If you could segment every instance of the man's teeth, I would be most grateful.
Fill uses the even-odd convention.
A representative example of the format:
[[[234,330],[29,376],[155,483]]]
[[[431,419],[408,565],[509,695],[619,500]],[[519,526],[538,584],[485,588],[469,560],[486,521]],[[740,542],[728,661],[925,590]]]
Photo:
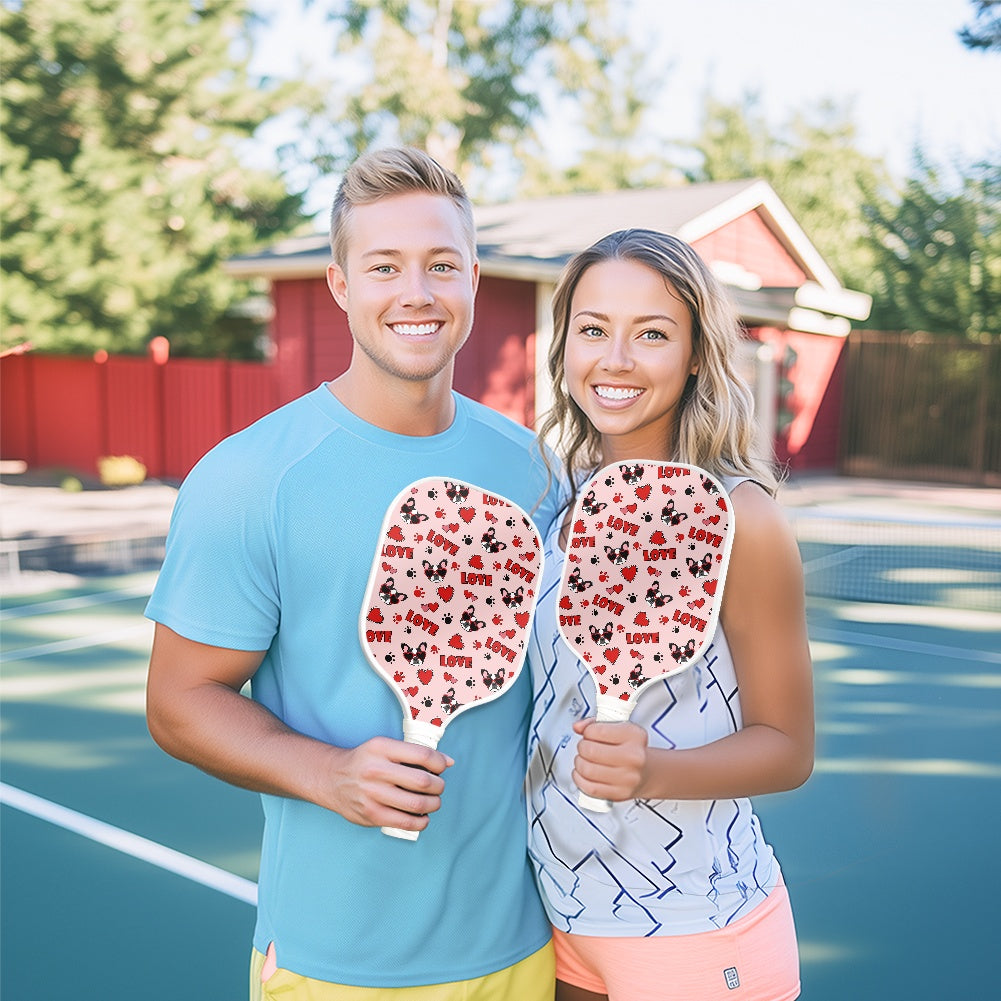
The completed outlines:
[[[612,400],[621,400],[634,398],[640,395],[642,390],[634,388],[603,386],[596,386],[595,391],[599,397]]]
[[[439,326],[437,322],[417,324],[397,324],[393,326],[394,331],[399,334],[407,336],[424,336],[432,334],[436,332]]]

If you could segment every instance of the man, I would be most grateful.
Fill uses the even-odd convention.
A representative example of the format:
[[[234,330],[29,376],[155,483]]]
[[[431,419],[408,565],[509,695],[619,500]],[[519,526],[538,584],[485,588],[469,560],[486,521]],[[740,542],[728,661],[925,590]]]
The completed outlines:
[[[223,442],[197,465],[180,490],[163,568],[146,614],[157,622],[148,685],[150,733],[165,750],[226,781],[263,793],[265,818],[250,995],[327,1000],[384,998],[486,1001],[552,998],[553,978],[548,929],[525,858],[525,815],[522,791],[531,684],[524,671],[507,695],[454,719],[436,751],[401,741],[401,706],[360,650],[357,621],[385,509],[404,486],[427,475],[445,475],[491,490],[532,511],[548,480],[529,431],[451,391],[454,359],[470,333],[479,274],[471,207],[459,180],[418,150],[388,149],[365,155],[346,173],[333,204],[328,287],[347,316],[354,344],[346,372]],[[386,837],[379,826],[424,832],[415,843]],[[534,515],[544,529],[555,512],[548,498]],[[239,694],[249,680],[253,699]]]

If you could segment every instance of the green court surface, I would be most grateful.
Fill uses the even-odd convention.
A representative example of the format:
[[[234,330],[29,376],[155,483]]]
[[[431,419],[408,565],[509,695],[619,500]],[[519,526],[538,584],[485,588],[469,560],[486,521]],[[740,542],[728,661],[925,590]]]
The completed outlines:
[[[261,815],[257,796],[227,786],[163,755],[146,733],[142,692],[152,627],[141,616],[153,574],[74,579],[60,589],[20,596],[10,587],[0,617],[2,633],[2,977],[3,1001],[169,1001],[182,997],[210,1001],[245,999]],[[828,598],[810,600],[809,617],[817,686],[818,752],[815,775],[802,790],[756,800],[766,835],[776,848],[790,891],[799,931],[805,1001],[984,998],[996,995],[996,916],[1001,880],[996,851],[1001,810],[1001,613],[952,608],[843,602]]]
[[[2,923],[3,955],[0,994],[6,1001],[61,1001],[68,998],[158,1001],[184,997],[214,1001],[245,998],[254,907],[235,895],[256,877],[262,819],[258,796],[228,786],[168,757],[151,742],[144,721],[144,680],[152,628],[141,615],[154,575],[85,579],[76,588],[19,598],[7,595],[0,624],[4,665],[0,693],[2,700]],[[27,807],[57,815],[45,820],[12,803],[21,791],[41,799]],[[243,878],[222,889],[206,886],[216,868]]]

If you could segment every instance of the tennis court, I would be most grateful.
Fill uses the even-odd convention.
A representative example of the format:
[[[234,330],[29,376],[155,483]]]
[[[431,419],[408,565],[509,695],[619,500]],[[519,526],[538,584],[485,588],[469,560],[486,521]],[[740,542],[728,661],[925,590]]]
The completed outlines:
[[[8,593],[3,612],[3,786],[2,845],[3,997],[28,1001],[70,998],[237,998],[246,993],[244,970],[253,918],[252,896],[261,821],[257,797],[229,787],[167,757],[151,741],[145,729],[143,698],[145,670],[152,630],[140,615],[155,576],[150,573],[82,579],[74,586],[19,598]]]
[[[817,682],[818,757],[815,775],[802,790],[757,800],[767,835],[776,846],[792,896],[800,936],[805,1000],[988,997],[996,991],[994,902],[1001,888],[995,848],[1001,815],[1001,561],[997,523],[968,518],[955,537],[913,526],[894,542],[885,522],[870,544],[841,524],[798,526],[810,590],[809,619]],[[165,756],[147,736],[143,713],[143,684],[152,628],[140,616],[155,575],[147,571],[51,576],[24,574],[6,582],[2,628],[2,995],[6,1001],[197,998],[215,1001],[244,998],[261,818],[257,797],[227,786]]]

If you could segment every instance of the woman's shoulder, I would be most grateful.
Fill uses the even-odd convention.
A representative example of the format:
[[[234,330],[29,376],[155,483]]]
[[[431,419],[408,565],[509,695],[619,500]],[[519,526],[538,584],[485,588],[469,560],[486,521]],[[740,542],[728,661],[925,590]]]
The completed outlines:
[[[789,527],[789,521],[782,506],[765,485],[749,477],[733,478],[737,481],[727,488],[732,504],[736,519],[747,519],[763,523],[761,527],[766,527],[771,524]]]
[[[788,568],[800,564],[799,551],[792,525],[783,507],[764,487],[752,480],[743,480],[730,493],[734,521],[731,563],[744,563],[763,572],[768,568]]]

